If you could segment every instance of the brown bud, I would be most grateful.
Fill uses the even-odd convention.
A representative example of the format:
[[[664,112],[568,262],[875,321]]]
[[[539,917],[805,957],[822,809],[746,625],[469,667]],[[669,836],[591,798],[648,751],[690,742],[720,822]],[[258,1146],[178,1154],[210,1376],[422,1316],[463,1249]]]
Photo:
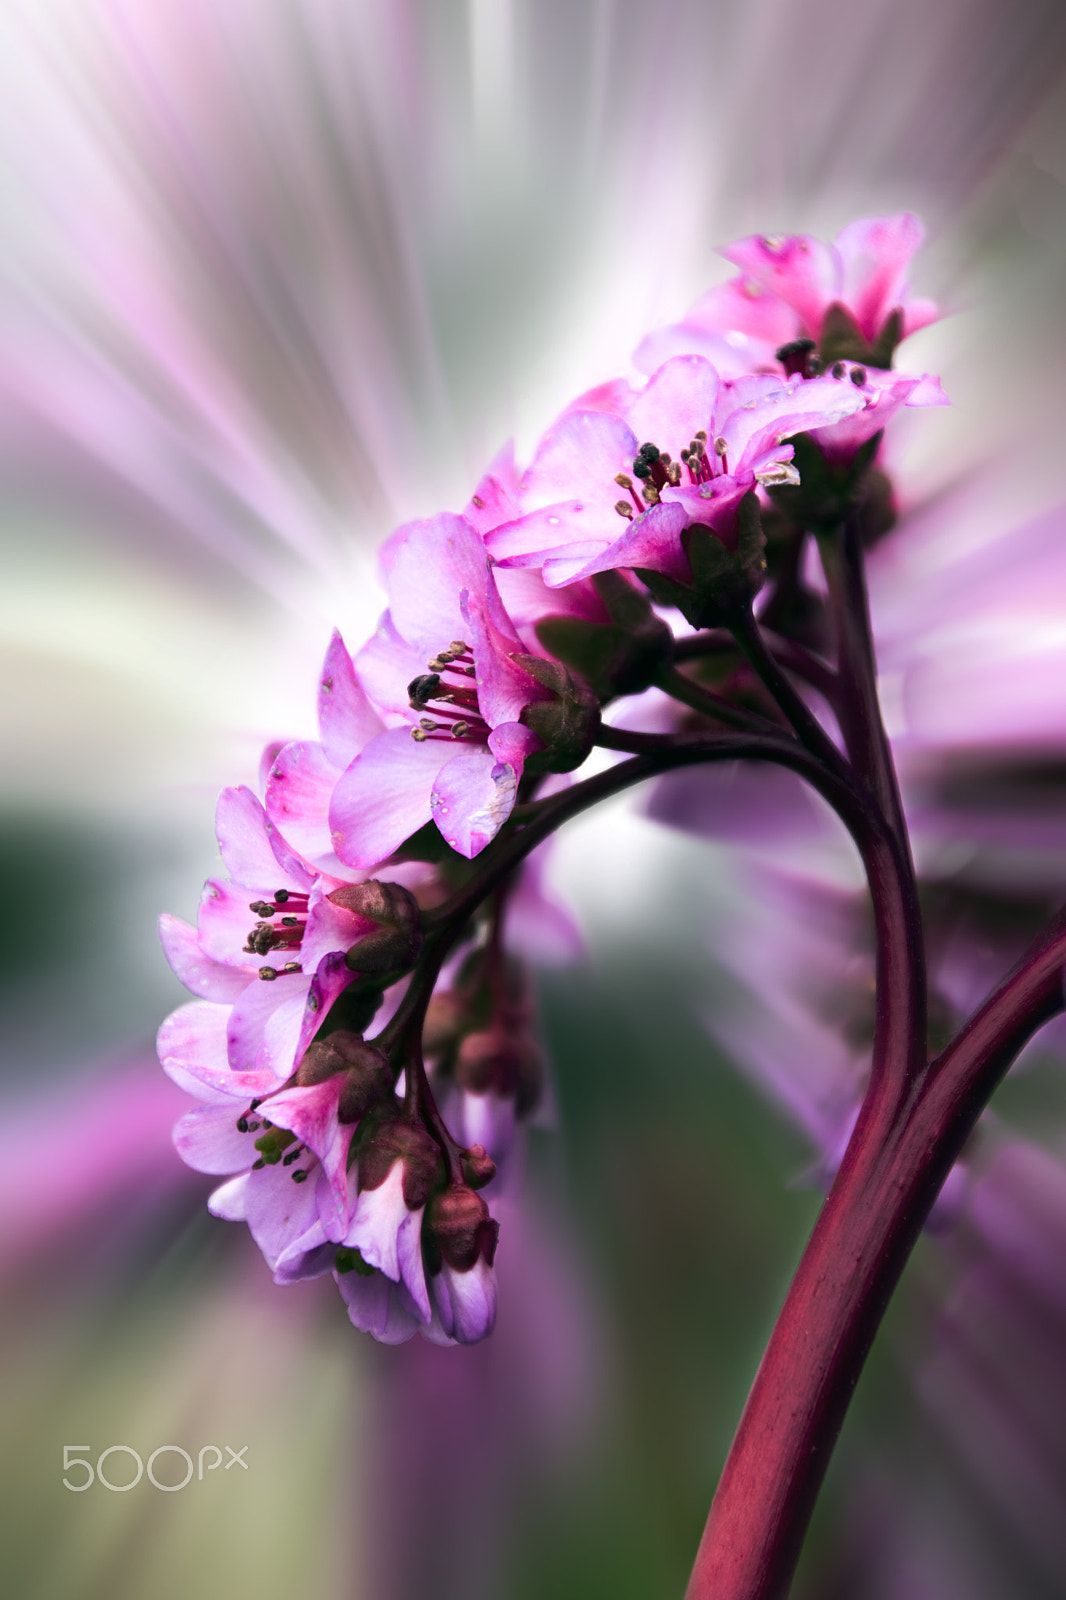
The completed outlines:
[[[528,1036],[498,1027],[468,1034],[459,1049],[456,1067],[456,1080],[460,1087],[474,1093],[494,1092],[502,1097],[515,1097],[518,1116],[526,1115],[536,1103],[540,1093],[542,1073],[540,1053]]]
[[[470,1271],[481,1256],[492,1266],[498,1235],[498,1224],[490,1217],[486,1203],[466,1185],[452,1187],[434,1196],[427,1207],[425,1233],[430,1271],[439,1271],[443,1260],[459,1272]]]
[[[360,884],[344,885],[329,894],[328,899],[334,904],[375,925],[347,951],[345,960],[350,969],[369,975],[381,975],[413,967],[421,952],[423,940],[418,904],[407,888],[394,883],[369,880]]]
[[[364,1119],[355,1137],[359,1190],[376,1189],[383,1183],[397,1160],[403,1161],[403,1198],[409,1209],[416,1210],[424,1204],[443,1176],[443,1161],[441,1149],[428,1131],[419,1123],[408,1121],[388,1108],[379,1113],[373,1113]]]
[[[463,1175],[471,1189],[481,1189],[491,1182],[497,1172],[496,1164],[480,1144],[475,1144],[466,1151],[462,1158]]]

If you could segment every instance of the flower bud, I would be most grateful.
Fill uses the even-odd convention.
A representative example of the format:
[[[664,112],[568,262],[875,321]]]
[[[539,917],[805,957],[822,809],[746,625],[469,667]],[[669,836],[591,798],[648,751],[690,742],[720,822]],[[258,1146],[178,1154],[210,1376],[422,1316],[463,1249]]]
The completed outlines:
[[[526,771],[568,772],[581,765],[591,750],[599,726],[600,714],[596,697],[558,662],[515,651],[510,658],[539,685],[549,691],[549,698],[531,700],[522,710],[519,720],[539,738],[544,748],[526,759]]]
[[[409,1210],[418,1210],[443,1178],[444,1170],[441,1149],[428,1130],[419,1123],[405,1119],[390,1108],[383,1108],[362,1120],[353,1142],[358,1168],[358,1187],[360,1192],[380,1187],[398,1160],[403,1163],[403,1200]]]
[[[491,1218],[485,1201],[466,1185],[455,1185],[433,1196],[427,1207],[423,1235],[430,1273],[439,1273],[445,1264],[461,1274],[472,1270],[480,1258],[492,1267],[498,1239],[499,1225]]]
[[[617,571],[594,575],[592,582],[609,616],[606,624],[568,616],[548,616],[536,625],[537,638],[551,654],[579,673],[603,704],[617,696],[640,693],[653,682],[672,654],[673,640],[669,627],[655,614],[647,598]]]
[[[475,1144],[468,1149],[462,1158],[463,1175],[470,1188],[476,1190],[484,1187],[494,1179],[497,1169],[496,1164],[487,1153],[483,1145]]]
[[[540,1055],[534,1044],[524,1035],[511,1033],[500,1027],[467,1034],[459,1049],[455,1073],[457,1085],[473,1094],[493,1093],[503,1098],[515,1098],[517,1115],[523,1116],[533,1109],[540,1095],[542,1079],[542,1065]]]
[[[419,909],[415,898],[406,888],[394,883],[369,880],[360,884],[344,885],[328,894],[328,899],[334,904],[370,922],[374,927],[348,950],[345,959],[349,969],[368,975],[383,975],[408,970],[418,960],[423,942]]]

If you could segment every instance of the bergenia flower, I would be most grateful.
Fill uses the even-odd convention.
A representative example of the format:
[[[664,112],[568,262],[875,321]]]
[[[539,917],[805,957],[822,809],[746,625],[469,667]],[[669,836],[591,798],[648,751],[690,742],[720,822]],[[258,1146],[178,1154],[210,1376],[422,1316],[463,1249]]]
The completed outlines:
[[[935,321],[939,311],[931,301],[911,297],[907,285],[908,266],[924,235],[920,220],[911,213],[856,220],[844,228],[831,246],[809,236],[751,235],[724,248],[720,253],[742,269],[742,275],[708,291],[678,323],[652,332],[639,345],[633,359],[641,370],[651,372],[672,354],[701,353],[715,361],[725,376],[777,368],[777,350],[801,338],[821,344],[826,333],[828,312],[836,306],[835,318],[866,346],[851,353],[870,363],[887,328],[886,346]],[[875,364],[888,367],[892,350]],[[887,327],[897,311],[897,327]]]
[[[340,860],[354,867],[368,867],[384,859],[432,819],[451,848],[472,858],[494,837],[512,809],[527,758],[543,745],[521,718],[527,707],[552,697],[516,660],[526,649],[501,602],[484,544],[474,529],[460,517],[445,514],[407,527],[392,546],[387,574],[389,607],[375,635],[356,657],[359,677],[387,725],[352,761],[336,785],[330,809],[333,846]]]
[[[858,386],[828,378],[753,376],[726,383],[704,356],[681,356],[666,362],[640,391],[611,386],[610,409],[566,412],[544,437],[520,485],[522,516],[486,532],[485,543],[501,566],[541,566],[546,583],[553,587],[617,568],[644,568],[682,583],[692,580],[682,535],[693,524],[709,527],[730,549],[735,547],[739,503],[759,484],[795,482],[790,435],[837,423],[863,410],[868,401]]]

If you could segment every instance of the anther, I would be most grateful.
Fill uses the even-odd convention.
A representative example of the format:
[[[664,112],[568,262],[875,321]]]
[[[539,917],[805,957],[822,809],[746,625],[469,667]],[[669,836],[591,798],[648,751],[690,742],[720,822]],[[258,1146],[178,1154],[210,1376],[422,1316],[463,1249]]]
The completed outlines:
[[[682,468],[680,462],[670,461],[666,469],[667,479],[670,484],[675,487],[679,485],[681,481]]]
[[[858,387],[864,386],[867,380],[867,372],[865,368],[861,366],[854,366],[850,372],[851,381]]]
[[[643,497],[648,507],[660,504],[660,496],[657,487],[651,483],[647,483],[642,490]]]
[[[717,436],[714,441],[714,451],[719,457],[726,458],[728,450],[728,444],[726,440],[723,436]]]
[[[236,1125],[237,1131],[243,1134],[249,1131],[249,1123],[247,1118],[243,1115],[237,1120]]]
[[[281,918],[281,923],[283,926],[294,927],[299,926],[298,918],[294,916],[288,915]]]
[[[451,734],[453,738],[460,739],[469,731],[469,723],[458,721],[452,725]]]
[[[616,513],[628,520],[632,520],[634,514],[632,504],[628,501],[620,500],[613,505]]]
[[[838,361],[833,364],[831,368],[831,376],[835,379],[839,380],[845,377],[847,369],[844,362]]]
[[[296,1183],[303,1183],[308,1178],[308,1172],[304,1169],[297,1169],[291,1173],[292,1181]]]
[[[694,436],[694,439],[704,445],[706,444],[708,436],[705,430],[697,430]]]
[[[429,736],[426,730],[420,727],[415,727],[410,730],[410,736],[416,742],[425,742]]]
[[[265,1168],[266,1163],[261,1157],[252,1164],[252,1170],[261,1170]]]
[[[287,962],[282,969],[285,974],[292,974],[302,972],[302,967],[300,963],[294,962]]]
[[[276,907],[273,903],[265,901],[250,902],[249,909],[258,916],[262,918],[271,918],[275,913]]]
[[[276,905],[284,904],[290,899],[290,892],[285,889],[280,889],[275,891],[274,896],[274,900]]]
[[[262,981],[274,981],[278,975],[276,969],[270,966],[264,966],[259,969],[258,977]]]

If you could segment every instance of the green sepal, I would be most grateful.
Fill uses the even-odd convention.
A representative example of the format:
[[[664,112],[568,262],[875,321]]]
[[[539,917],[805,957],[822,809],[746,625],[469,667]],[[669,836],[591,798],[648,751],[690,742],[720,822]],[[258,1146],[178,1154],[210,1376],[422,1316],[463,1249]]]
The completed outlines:
[[[611,621],[600,623],[570,616],[548,616],[536,625],[537,640],[556,658],[581,676],[602,704],[617,696],[641,693],[653,683],[672,655],[673,641],[669,628],[654,612],[646,596],[615,571],[595,575],[592,580]]]
[[[561,663],[521,652],[513,652],[510,658],[537,683],[550,692],[551,699],[528,702],[518,719],[541,740],[544,748],[525,759],[526,771],[561,773],[572,771],[583,763],[592,748],[600,722],[599,704],[592,691],[572,676]]]
[[[884,322],[876,340],[872,343],[867,340],[850,311],[841,302],[833,302],[823,317],[818,353],[824,366],[831,366],[835,361],[847,360],[886,370],[890,368],[895,350],[902,338],[902,310],[897,307]]]
[[[693,584],[686,585],[639,568],[638,574],[659,602],[676,606],[693,626],[700,628],[725,625],[746,612],[763,583],[766,569],[765,547],[758,496],[754,489],[744,496],[737,508],[737,549],[732,552],[712,530],[701,524],[690,525],[681,537],[693,576]]]
[[[794,462],[801,479],[800,485],[771,487],[768,491],[773,504],[793,525],[819,533],[835,528],[862,503],[866,494],[868,476],[882,438],[881,432],[875,435],[861,446],[850,463],[830,463],[810,433],[793,435]]]

